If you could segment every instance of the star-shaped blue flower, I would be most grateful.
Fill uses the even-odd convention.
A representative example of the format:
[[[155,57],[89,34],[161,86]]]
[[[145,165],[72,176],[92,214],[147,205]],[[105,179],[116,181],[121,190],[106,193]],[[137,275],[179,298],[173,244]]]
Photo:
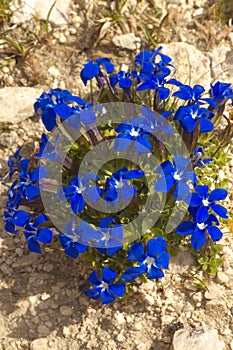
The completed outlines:
[[[33,221],[28,221],[25,228],[24,234],[27,240],[28,246],[29,251],[39,253],[41,253],[41,250],[39,242],[44,243],[50,243],[52,240],[52,231],[48,228],[45,227],[39,228],[40,225],[48,221],[48,219],[45,214],[41,214]]]
[[[176,186],[174,196],[176,200],[184,200],[188,196],[190,192],[190,188],[187,183],[189,180],[192,185],[196,184],[196,176],[192,169],[191,163],[188,159],[181,155],[178,155],[173,157],[173,165],[168,159],[164,162],[158,167],[156,169],[156,173],[163,175],[157,180],[154,189],[158,192],[167,192],[172,189],[175,184]]]
[[[99,74],[101,73],[100,67],[101,65],[104,66],[108,74],[113,72],[114,68],[114,66],[108,58],[103,58],[99,57],[96,61],[92,60],[88,61],[84,66],[80,74],[82,80],[85,85],[86,85],[88,80],[91,80]]]
[[[219,204],[216,204],[216,201],[222,200],[226,198],[228,194],[226,190],[221,188],[217,188],[212,191],[209,194],[209,187],[207,186],[195,186],[195,191],[196,192],[192,193],[191,200],[189,204],[190,207],[194,207],[196,208],[196,212],[195,216],[197,221],[204,220],[202,219],[207,220],[207,219],[209,215],[209,209],[211,209],[222,218],[228,218],[226,208]]]
[[[143,118],[137,117],[135,117],[118,125],[115,129],[119,134],[115,137],[114,142],[114,151],[125,151],[130,145],[132,141],[135,141],[135,148],[136,152],[141,153],[148,153],[152,148],[152,147],[149,140],[149,135],[150,137],[149,131],[143,129],[143,125],[144,121]],[[139,126],[141,125],[142,127]]]
[[[99,299],[101,296],[102,300],[102,304],[106,304],[112,302],[117,298],[115,297],[121,297],[124,295],[126,287],[124,283],[120,282],[118,282],[112,283],[112,281],[116,279],[117,275],[117,273],[107,267],[104,267],[102,271],[102,278],[99,279],[97,275],[97,271],[96,270],[91,273],[88,279],[89,282],[94,285],[94,288],[85,291],[85,295],[95,300]]]
[[[19,147],[15,153],[14,152],[13,156],[10,156],[8,160],[9,174],[10,179],[12,178],[13,174],[17,171],[19,172],[21,170],[20,163],[21,157],[20,152],[22,148],[23,147]]]
[[[109,178],[107,178],[105,189],[105,194],[104,199],[108,202],[115,202],[111,204],[117,204],[122,196],[123,200],[127,201],[131,199],[137,192],[136,188],[128,183],[129,180],[134,180],[132,179],[140,178],[144,176],[144,172],[140,170],[128,170],[125,166],[112,174]]]
[[[186,236],[191,235],[191,244],[193,249],[197,250],[201,248],[205,245],[207,240],[207,236],[209,236],[213,241],[217,241],[221,239],[222,237],[222,233],[218,227],[219,223],[215,215],[211,214],[210,214],[207,219],[206,218],[199,218],[193,221],[186,221],[180,224],[175,231],[178,235],[182,236]]]
[[[161,268],[168,269],[169,261],[169,257],[170,257],[169,253],[165,252],[166,246],[166,242],[163,237],[158,237],[150,239],[147,243],[147,249],[145,253],[144,250],[143,243],[139,242],[132,244],[128,252],[128,259],[133,261],[137,261],[138,266],[134,266],[129,268],[124,272],[122,276],[122,280],[127,281],[132,281],[146,272],[148,279],[160,278],[165,276]]]
[[[5,226],[5,230],[10,233],[14,234],[18,234],[18,232],[20,231],[16,230],[15,226],[22,227],[25,225],[29,218],[28,214],[23,210],[17,210],[19,211],[13,210],[15,211],[8,212],[4,212],[4,214],[5,220],[4,218]]]
[[[41,140],[39,144],[40,148],[39,152],[35,154],[35,157],[40,157],[47,158],[52,162],[54,162],[57,158],[58,157],[57,148],[59,142],[60,136],[59,134],[57,135],[55,145],[53,145],[48,137],[48,136],[43,133],[42,132],[41,139]]]
[[[69,182],[69,186],[64,186],[59,190],[57,194],[57,198],[61,200],[71,200],[71,208],[74,214],[80,214],[83,210],[85,206],[86,202],[85,195],[89,198],[94,202],[96,202],[101,194],[101,189],[95,186],[90,186],[89,183],[91,180],[95,180],[99,179],[96,175],[90,172],[83,177],[79,175],[73,178]]]
[[[192,159],[191,159],[193,167],[198,167],[203,168],[208,164],[212,162],[212,158],[208,158],[202,159],[203,153],[203,147],[199,146],[195,148],[192,155]]]

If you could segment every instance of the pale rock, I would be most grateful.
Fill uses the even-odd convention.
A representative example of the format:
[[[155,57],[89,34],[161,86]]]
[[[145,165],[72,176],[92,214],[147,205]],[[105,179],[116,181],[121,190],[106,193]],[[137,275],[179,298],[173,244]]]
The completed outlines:
[[[5,324],[5,319],[1,312],[0,313],[0,338],[4,337],[5,335],[6,337],[7,331]]]
[[[23,22],[28,21],[34,17],[44,20],[46,20],[49,12],[55,0],[24,0],[19,11],[17,1],[15,0],[11,6],[11,10],[13,11],[13,15],[11,18],[11,23],[14,23],[18,24]],[[67,0],[65,1],[61,0],[57,0],[51,12],[49,17],[49,21],[55,23],[53,24],[60,25],[67,24],[68,20],[68,12],[71,0]]]
[[[37,339],[32,341],[32,343],[30,345],[30,350],[50,350],[50,347],[48,345],[47,338],[39,338]]]
[[[71,307],[65,306],[61,306],[60,309],[60,313],[64,316],[71,316],[73,313],[73,309]]]
[[[217,276],[219,283],[223,284],[227,284],[229,282],[229,278],[224,272],[220,271],[217,273]]]
[[[128,33],[126,34],[118,35],[113,38],[113,40],[112,40],[114,45],[121,48],[130,50],[132,51],[140,48],[141,46],[141,41],[140,37],[136,37],[133,33]]]
[[[34,110],[33,106],[37,99],[42,93],[42,89],[29,87],[5,87],[0,89],[0,106],[1,104],[0,113],[0,122],[12,124],[16,124],[34,115]]]
[[[161,317],[161,321],[163,325],[167,325],[172,323],[174,320],[174,318],[170,315],[164,315]]]
[[[11,267],[5,263],[4,263],[0,266],[0,270],[4,273],[8,275],[12,274],[13,271]]]
[[[233,350],[233,339],[230,344],[230,346],[231,350]]]
[[[173,340],[173,350],[185,350],[190,349],[201,350],[205,349],[206,350],[224,350],[225,348],[224,343],[220,341],[218,337],[218,333],[216,329],[209,330],[205,327],[202,327],[194,329],[182,329],[175,332]]]
[[[24,268],[28,266],[31,266],[37,259],[38,261],[38,254],[36,253],[31,252],[29,255],[23,256],[15,260],[15,261],[12,265],[13,268]]]
[[[160,44],[163,48],[161,52],[167,55],[172,58],[171,64],[175,65],[176,71],[175,78],[185,84],[189,84],[193,85],[196,84],[200,84],[204,86],[208,91],[210,84],[211,80],[210,65],[210,59],[208,58],[200,51],[192,45],[186,43],[180,42],[174,42],[167,44]]]
[[[232,59],[229,57],[232,55],[230,47],[224,43],[220,43],[218,46],[214,46],[211,50],[208,51],[207,56],[210,58],[211,62],[211,67],[213,78],[213,80],[225,82],[225,83],[232,82]]]
[[[117,341],[121,342],[125,341],[125,336],[124,338],[123,333],[122,335],[121,333],[117,335]]]
[[[50,329],[46,326],[44,324],[40,324],[37,329],[39,334],[45,334],[46,335],[50,333]]]
[[[49,66],[48,73],[53,77],[58,77],[60,74],[59,70],[55,67],[51,66],[50,68]]]
[[[170,260],[169,269],[172,274],[182,274],[185,272],[189,271],[192,266],[194,266],[195,262],[193,257],[190,252],[186,251],[181,251],[175,256],[171,256]]]
[[[206,290],[204,295],[206,299],[211,300],[216,300],[223,295],[223,290],[221,286],[216,284],[213,282],[208,284],[208,289]]]
[[[146,293],[144,296],[144,298],[149,304],[150,305],[154,305],[155,301],[154,297],[149,294]]]
[[[116,312],[115,317],[118,324],[121,325],[125,323],[126,321],[122,313],[118,312]]]

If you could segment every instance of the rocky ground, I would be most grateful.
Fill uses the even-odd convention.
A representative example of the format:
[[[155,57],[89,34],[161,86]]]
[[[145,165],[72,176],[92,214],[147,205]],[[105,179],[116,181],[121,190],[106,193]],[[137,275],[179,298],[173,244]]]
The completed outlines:
[[[206,289],[197,289],[194,284],[204,276],[194,268],[193,257],[183,250],[173,258],[165,278],[160,281],[151,281],[141,286],[125,301],[103,306],[86,298],[82,293],[82,285],[89,272],[80,260],[76,262],[67,257],[61,258],[60,252],[50,247],[40,256],[28,252],[22,236],[10,236],[4,231],[1,217],[0,255],[0,350],[49,350],[103,349],[172,350],[192,349],[221,350],[233,350],[233,238],[231,229],[226,229],[222,242],[224,263],[215,278],[208,280]],[[23,8],[17,8],[10,19],[0,22],[2,31],[14,41],[23,45],[23,51],[0,39],[0,106],[0,176],[5,175],[7,158],[19,146],[24,144],[24,151],[31,155],[34,149],[34,141],[39,139],[43,126],[33,115],[34,98],[51,87],[67,88],[82,96],[86,93],[78,74],[86,60],[104,56],[110,57],[117,67],[130,64],[132,58],[141,48],[152,48],[154,44],[163,44],[165,50],[174,60],[179,77],[185,81],[190,76],[193,83],[198,81],[206,86],[216,79],[233,83],[232,65],[233,61],[233,37],[231,21],[224,23],[216,17],[215,1],[183,0],[149,1],[126,1],[120,16],[110,10],[114,8],[114,1],[78,1],[72,0],[69,8],[63,9],[65,16],[56,17],[46,30],[45,23],[38,18],[20,23],[20,19],[13,16],[23,14]],[[221,176],[229,177],[229,192],[232,193],[232,175],[233,161]],[[1,185],[0,207],[3,214],[6,198],[6,187]],[[22,97],[19,92],[18,87],[26,87]],[[232,196],[228,200],[228,208],[232,209]]]

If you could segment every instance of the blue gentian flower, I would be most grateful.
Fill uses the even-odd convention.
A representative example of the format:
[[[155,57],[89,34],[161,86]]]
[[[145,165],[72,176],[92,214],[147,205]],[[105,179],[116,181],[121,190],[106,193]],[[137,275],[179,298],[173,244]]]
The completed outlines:
[[[40,214],[34,221],[35,222],[29,221],[27,223],[25,229],[24,234],[27,240],[28,246],[29,251],[39,253],[41,253],[41,250],[39,242],[44,243],[50,243],[52,240],[52,231],[48,228],[44,227],[42,228],[38,228],[40,225],[48,221],[48,219],[44,214]]]
[[[192,221],[186,221],[180,224],[175,231],[178,235],[182,236],[186,236],[191,235],[191,243],[193,250],[197,250],[203,247],[206,243],[208,234],[213,241],[217,241],[221,239],[222,237],[222,233],[218,227],[216,225],[219,225],[219,222],[214,214],[210,214],[207,219],[205,218],[200,218],[198,222],[198,220]]]
[[[115,84],[119,84],[119,87],[123,89],[127,89],[131,88],[132,84],[131,74],[132,73],[128,72],[121,71],[116,74],[110,76],[109,81],[110,79],[110,83],[113,88],[117,85]]]
[[[207,186],[195,186],[195,191],[196,192],[192,193],[191,200],[189,204],[190,207],[195,207],[197,211],[195,215],[197,221],[200,222],[200,220],[207,219],[209,215],[209,209],[211,209],[222,218],[228,218],[226,208],[225,208],[219,204],[216,204],[216,201],[222,200],[226,198],[228,194],[226,190],[221,188],[217,188],[212,191],[209,194],[209,187]]]
[[[168,134],[173,134],[174,130],[173,126],[166,120],[167,117],[173,113],[173,111],[166,111],[161,114],[158,114],[153,111],[148,107],[146,106],[142,106],[141,109],[142,116],[144,117],[144,123],[143,123],[146,130],[151,130],[151,132],[155,134],[155,137],[160,131],[164,132]]]
[[[227,100],[233,98],[233,88],[231,84],[232,83],[225,83],[217,81],[213,86],[211,83],[211,89],[210,87],[209,93],[212,99],[214,99],[215,103],[216,103],[217,107],[225,104]]]
[[[58,136],[57,134],[55,145],[52,144],[49,139],[48,136],[43,133],[42,132],[41,139],[41,140],[39,144],[40,148],[39,152],[35,154],[35,157],[47,158],[50,160],[48,161],[54,162],[57,158],[58,157],[57,148],[60,137],[59,133]]]
[[[122,276],[122,280],[127,281],[132,281],[146,272],[148,279],[160,278],[165,276],[164,275],[162,268],[168,269],[169,261],[169,257],[170,257],[169,253],[165,252],[166,246],[166,242],[163,237],[157,237],[150,239],[147,243],[147,249],[145,254],[143,244],[139,242],[132,244],[128,252],[128,259],[133,261],[137,261],[138,266],[130,267],[124,272]]]
[[[192,155],[192,163],[193,167],[197,167],[204,168],[206,164],[208,164],[212,162],[212,158],[208,158],[202,159],[203,153],[203,148],[200,146],[199,146],[195,148]]]
[[[169,84],[172,84],[178,86],[180,90],[175,92],[174,92],[172,96],[178,97],[180,99],[185,101],[189,101],[190,105],[192,103],[197,103],[201,104],[203,103],[207,103],[211,106],[214,107],[216,106],[215,101],[211,98],[206,98],[202,97],[202,95],[205,91],[204,87],[200,85],[194,85],[193,88],[191,86],[183,84],[175,79],[170,79]]]
[[[20,182],[18,185],[18,187],[26,199],[32,199],[36,197],[40,194],[40,188],[34,183],[38,183],[39,180],[43,178],[49,173],[48,169],[42,166],[37,167],[33,172],[29,172],[28,169],[30,159],[24,159],[20,161],[21,170],[20,175]]]
[[[52,131],[57,124],[57,115],[62,119],[66,119],[70,117],[75,111],[75,106],[73,104],[77,104],[82,106],[86,106],[86,102],[79,97],[73,95],[67,90],[55,89],[51,89],[48,93],[44,92],[41,95],[37,100],[37,101],[34,105],[35,112],[38,117],[42,116],[42,121],[48,131]],[[72,104],[71,108],[68,104]]]
[[[9,212],[4,212],[4,214],[5,220],[4,218],[5,226],[5,230],[10,233],[15,234],[16,234],[20,231],[16,230],[15,226],[22,227],[25,225],[29,218],[28,214],[23,210],[14,211],[16,210]]]
[[[73,221],[70,221],[64,225],[65,234],[58,234],[58,237],[61,244],[64,250],[65,254],[75,259],[82,253],[87,250],[88,246],[87,246],[85,241],[84,236],[89,238],[90,239],[94,236],[95,238],[95,233],[96,231],[87,223],[83,221],[79,226],[77,226],[77,222],[75,220],[71,220]]]
[[[122,248],[122,242],[124,234],[123,231],[123,226],[120,224],[114,224],[116,220],[113,218],[105,218],[101,220],[100,220],[98,224],[99,227],[96,233],[97,233],[94,239],[93,246],[97,248],[100,252],[104,254],[108,253],[111,256]]]
[[[200,131],[201,133],[208,132],[212,131],[214,129],[214,125],[213,124],[210,120],[214,117],[214,113],[205,108],[199,106],[201,105],[197,104],[194,104],[192,105],[184,106],[180,106],[177,111],[174,117],[174,120],[178,120],[185,131],[185,132],[190,133],[195,130],[198,120],[200,123]]]
[[[121,195],[123,198],[123,200],[127,201],[131,199],[137,192],[136,188],[128,183],[128,180],[139,178],[144,176],[144,172],[140,170],[128,170],[125,166],[112,174],[109,178],[107,178],[105,189],[105,195],[104,199],[109,202],[111,202],[115,201],[114,205],[115,204],[117,204],[120,199]]]
[[[99,57],[96,61],[92,60],[88,61],[84,66],[80,74],[80,76],[84,84],[86,85],[88,80],[91,80],[99,74],[100,74],[101,70],[100,69],[100,65],[103,65],[105,68],[108,74],[113,72],[114,68],[114,66],[108,58],[103,58]]]
[[[157,48],[159,49],[154,49],[149,51],[147,50],[143,50],[135,57],[134,62],[134,66],[138,68],[139,66],[141,69],[140,73],[144,75],[152,75],[150,74],[156,72],[160,71],[162,66],[171,66],[170,61],[171,63],[171,58],[168,56],[161,53],[162,47]],[[158,56],[159,56],[161,60],[159,63],[155,62],[157,57]]]
[[[143,128],[144,119],[139,117],[135,117],[118,125],[115,129],[119,134],[115,137],[114,142],[114,151],[124,151],[130,146],[131,142],[131,141],[135,141],[135,150],[139,153],[148,153],[152,148],[152,147],[149,140],[149,135],[150,137],[149,130],[147,131],[146,132]],[[142,127],[139,126],[142,125]]]
[[[170,89],[164,86],[168,83],[165,78],[170,72],[165,71],[161,71],[153,75],[144,82],[138,86],[136,90],[139,91],[151,90],[155,90],[156,93],[158,93],[160,100],[166,100],[170,93]]]
[[[10,179],[11,179],[13,175],[16,171],[20,171],[21,167],[20,166],[20,161],[22,157],[21,158],[20,152],[22,148],[23,147],[19,147],[15,153],[14,152],[13,156],[10,156],[8,160],[9,174]]]
[[[86,174],[83,178],[79,175],[73,178],[69,182],[69,186],[64,186],[59,190],[57,194],[57,198],[61,200],[71,200],[71,208],[74,214],[80,214],[83,210],[85,206],[86,202],[85,195],[89,198],[94,202],[96,202],[101,194],[101,190],[95,186],[89,186],[89,181],[99,179],[96,175],[90,172]]]
[[[102,278],[100,279],[98,278],[96,270],[91,273],[88,279],[89,282],[94,285],[94,288],[85,291],[85,295],[95,300],[100,299],[98,298],[102,297],[102,304],[106,304],[112,302],[117,298],[115,297],[121,297],[124,295],[126,287],[124,283],[120,282],[118,282],[112,283],[112,281],[116,279],[117,275],[117,273],[107,267],[104,267],[102,271]]]
[[[171,190],[175,184],[177,185],[175,189],[174,196],[176,200],[186,199],[190,192],[190,188],[187,182],[191,182],[192,185],[196,184],[196,177],[195,173],[191,169],[191,163],[188,159],[181,155],[178,155],[173,157],[173,165],[168,159],[164,162],[158,167],[156,169],[156,173],[163,175],[157,181],[154,188],[156,192],[167,192]]]
[[[13,183],[10,187],[7,192],[8,199],[7,203],[7,207],[11,213],[12,210],[13,211],[18,208],[22,200],[23,193],[22,192],[18,187],[18,182],[17,180],[13,182]]]

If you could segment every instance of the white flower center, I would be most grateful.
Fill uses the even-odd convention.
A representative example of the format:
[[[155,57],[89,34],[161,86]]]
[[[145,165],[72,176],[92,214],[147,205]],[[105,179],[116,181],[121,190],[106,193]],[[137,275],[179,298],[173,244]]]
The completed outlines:
[[[104,282],[102,282],[100,286],[101,288],[105,290],[108,289],[108,283]]]
[[[122,188],[124,185],[124,183],[122,179],[120,181],[116,181],[116,187],[118,188]]]
[[[207,199],[203,199],[202,201],[203,205],[207,207],[207,205],[208,207],[210,203]]]
[[[197,111],[193,112],[191,114],[192,119],[196,119],[197,117]]]
[[[178,181],[181,180],[182,176],[182,174],[180,174],[177,172],[175,172],[173,178],[174,176],[174,179]]]
[[[197,227],[201,230],[203,230],[208,226],[204,223],[197,223]]]
[[[130,136],[135,137],[137,137],[139,134],[139,132],[133,128],[130,133]]]
[[[148,257],[144,260],[144,264],[147,264],[149,267],[155,263],[155,261],[153,257]]]
[[[76,188],[78,194],[82,194],[86,189],[86,186],[85,188],[82,184],[81,186],[77,187]]]
[[[108,241],[110,239],[110,235],[109,231],[105,232],[102,232],[103,237],[100,239],[103,241]]]

